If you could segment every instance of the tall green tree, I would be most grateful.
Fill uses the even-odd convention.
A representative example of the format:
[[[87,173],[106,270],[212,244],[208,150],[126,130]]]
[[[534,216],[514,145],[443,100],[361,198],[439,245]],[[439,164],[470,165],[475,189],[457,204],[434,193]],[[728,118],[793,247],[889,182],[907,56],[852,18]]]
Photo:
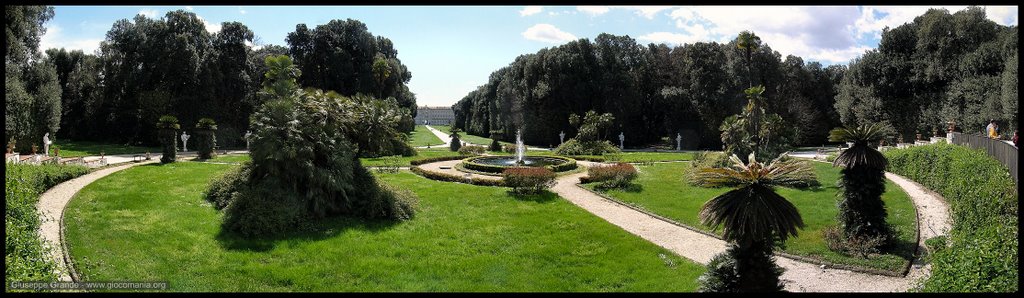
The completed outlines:
[[[43,24],[53,17],[53,8],[44,6],[5,6],[7,44],[5,46],[5,131],[8,141],[17,141],[16,150],[25,153],[29,152],[33,144],[41,146],[43,135],[50,133],[51,141],[60,127],[61,105],[61,89],[54,64],[50,61],[41,59],[41,54],[38,48],[40,39],[46,30]]]
[[[750,70],[752,62],[752,53],[756,51],[761,45],[761,39],[757,35],[750,31],[745,30],[740,32],[735,41],[737,48],[743,50],[746,60],[747,75],[748,81],[748,88],[753,87],[752,82],[752,76]]]

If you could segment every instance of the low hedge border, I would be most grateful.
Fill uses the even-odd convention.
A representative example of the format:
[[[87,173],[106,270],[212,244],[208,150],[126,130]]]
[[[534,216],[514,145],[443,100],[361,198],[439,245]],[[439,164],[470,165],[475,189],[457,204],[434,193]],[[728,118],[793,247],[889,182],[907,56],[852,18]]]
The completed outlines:
[[[465,156],[443,156],[439,157],[433,157],[421,159],[414,160],[410,161],[411,166],[416,166],[428,163],[438,162],[443,161],[458,160],[466,158]]]
[[[776,251],[775,255],[797,260],[809,263],[826,266],[828,268],[836,268],[856,272],[897,277],[904,277],[909,269],[910,260],[906,269],[903,273],[871,268],[866,268],[850,265],[833,263],[813,258],[789,254],[784,252]],[[587,188],[581,185],[585,183],[577,183],[576,186],[589,192],[620,205],[648,215],[655,218],[680,227],[711,237],[722,240],[721,236],[701,230],[651,212],[639,206],[618,200],[607,195]]]
[[[410,170],[415,173],[428,179],[442,181],[463,183],[484,186],[504,186],[503,180],[493,180],[474,178],[467,179],[467,178],[455,175],[433,172],[424,170],[418,167],[412,167]]]

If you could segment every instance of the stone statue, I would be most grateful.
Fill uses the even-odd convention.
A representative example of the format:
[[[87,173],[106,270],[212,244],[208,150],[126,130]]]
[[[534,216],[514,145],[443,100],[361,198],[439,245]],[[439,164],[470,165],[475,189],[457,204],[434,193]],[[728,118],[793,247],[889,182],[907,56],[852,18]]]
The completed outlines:
[[[565,135],[564,131],[561,131],[559,135],[560,139],[560,144],[564,143],[564,139]]]
[[[677,133],[677,139],[676,137],[677,145],[677,151],[681,151],[681,142],[682,138],[680,133]]]
[[[49,155],[49,148],[52,143],[52,141],[48,138],[49,134],[48,132],[44,134],[42,141],[43,141],[44,147],[43,155]]]
[[[183,152],[187,152],[187,140],[191,137],[184,131],[183,130],[181,137],[181,139],[183,143]]]
[[[624,136],[623,132],[620,132],[619,138],[620,142],[620,150],[623,150],[624,148],[624,144],[623,146],[624,140]]]
[[[246,143],[246,150],[249,150],[250,145],[250,141],[251,131],[247,131],[244,137],[245,137]]]

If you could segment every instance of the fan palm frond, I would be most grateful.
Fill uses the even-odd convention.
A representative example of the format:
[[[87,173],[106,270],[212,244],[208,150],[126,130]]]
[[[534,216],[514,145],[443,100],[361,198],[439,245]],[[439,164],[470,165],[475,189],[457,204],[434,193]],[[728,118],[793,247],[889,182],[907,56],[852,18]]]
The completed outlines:
[[[865,166],[877,169],[885,169],[887,166],[887,159],[879,152],[867,144],[873,142],[881,140],[887,135],[892,133],[892,127],[884,123],[870,123],[872,124],[862,125],[855,128],[840,127],[832,130],[829,137],[830,141],[837,141],[854,142],[853,146],[839,154],[833,165],[847,168]]]
[[[760,184],[755,184],[738,189],[730,191],[711,200],[704,204],[699,214],[699,218],[703,224],[713,227],[723,226],[723,238],[727,241],[761,241],[777,237],[782,241],[791,236],[796,236],[798,228],[803,228],[804,224],[798,210],[794,205],[768,187]]]

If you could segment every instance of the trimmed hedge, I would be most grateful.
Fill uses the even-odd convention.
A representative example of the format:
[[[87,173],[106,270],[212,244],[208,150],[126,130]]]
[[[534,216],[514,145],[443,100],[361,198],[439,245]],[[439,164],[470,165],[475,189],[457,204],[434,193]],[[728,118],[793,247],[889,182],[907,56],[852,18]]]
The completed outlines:
[[[884,154],[889,162],[889,171],[911,179],[941,194],[949,204],[953,225],[947,248],[940,249],[933,254],[933,266],[930,278],[924,282],[922,292],[1014,292],[1018,290],[1018,229],[1018,195],[1015,184],[1010,177],[1007,168],[981,150],[972,150],[962,146],[945,144],[933,144],[902,149],[887,150]]]
[[[502,174],[505,186],[511,187],[513,192],[522,194],[535,193],[540,193],[555,185],[556,174],[548,168],[532,167],[512,167],[504,170]]]
[[[429,179],[441,181],[466,183],[474,185],[489,186],[504,186],[503,180],[491,180],[475,178],[467,179],[463,176],[425,171],[418,167],[412,167],[411,170],[414,173]]]
[[[416,166],[424,164],[442,161],[459,160],[465,158],[464,156],[442,156],[438,157],[434,157],[415,160],[410,161],[411,166]]]
[[[11,282],[46,281],[56,281],[57,277],[54,273],[56,266],[50,259],[50,252],[44,245],[38,234],[38,229],[41,223],[37,213],[36,204],[41,193],[60,183],[90,172],[87,167],[75,165],[29,165],[7,164],[5,170],[5,288],[9,293]]]
[[[600,182],[598,188],[619,188],[627,186],[638,177],[638,173],[635,167],[630,164],[621,162],[613,165],[601,165],[588,168],[588,176],[580,178],[581,183]]]

